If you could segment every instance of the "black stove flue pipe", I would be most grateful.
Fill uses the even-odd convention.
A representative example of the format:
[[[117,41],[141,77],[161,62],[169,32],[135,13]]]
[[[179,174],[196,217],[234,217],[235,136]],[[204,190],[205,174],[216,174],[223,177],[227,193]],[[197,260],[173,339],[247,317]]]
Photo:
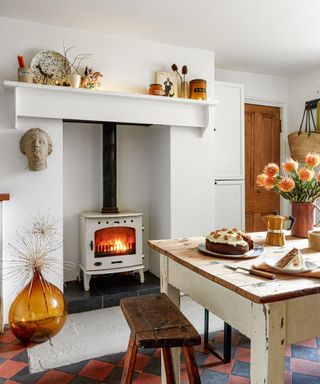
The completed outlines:
[[[117,124],[109,122],[107,123],[103,123],[103,207],[100,213],[118,213],[119,211],[117,207]]]

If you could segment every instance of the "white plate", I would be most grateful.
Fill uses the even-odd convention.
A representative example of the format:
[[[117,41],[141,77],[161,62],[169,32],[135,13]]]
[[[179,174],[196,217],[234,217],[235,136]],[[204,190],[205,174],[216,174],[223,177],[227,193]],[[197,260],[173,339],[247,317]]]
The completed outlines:
[[[275,270],[283,273],[290,274],[294,274],[312,271],[318,268],[318,267],[319,266],[312,262],[306,260],[306,267],[305,269],[301,268],[300,269],[286,268],[280,268],[275,266],[275,265],[283,256],[284,255],[278,256],[280,255],[277,256],[269,257],[264,260],[264,262]]]
[[[263,254],[264,250],[265,249],[261,246],[257,246],[255,247],[251,250],[243,254],[232,255],[228,254],[223,254],[210,251],[206,248],[205,243],[201,243],[198,245],[198,249],[202,252],[212,256],[218,257],[229,258],[252,258],[257,257]]]
[[[44,50],[37,53],[33,58],[31,62],[31,67],[34,77],[34,82],[43,84],[44,76],[40,72],[39,65],[43,72],[49,75],[47,82],[48,85],[55,85],[57,84],[62,85],[63,83],[68,81],[70,65],[69,61],[62,55],[58,52],[49,50]]]

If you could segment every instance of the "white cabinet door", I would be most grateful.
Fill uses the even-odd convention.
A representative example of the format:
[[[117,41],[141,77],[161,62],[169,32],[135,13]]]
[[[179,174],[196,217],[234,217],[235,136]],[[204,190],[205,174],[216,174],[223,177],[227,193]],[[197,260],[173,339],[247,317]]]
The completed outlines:
[[[223,228],[223,227],[243,229],[244,230],[245,219],[244,208],[244,181],[238,180],[232,181],[214,181],[214,197],[215,229]]]
[[[215,109],[214,114],[214,124],[215,134],[214,155],[215,179],[244,179],[244,107],[243,86],[239,84],[220,82],[215,82],[215,96],[218,100],[218,104]]]

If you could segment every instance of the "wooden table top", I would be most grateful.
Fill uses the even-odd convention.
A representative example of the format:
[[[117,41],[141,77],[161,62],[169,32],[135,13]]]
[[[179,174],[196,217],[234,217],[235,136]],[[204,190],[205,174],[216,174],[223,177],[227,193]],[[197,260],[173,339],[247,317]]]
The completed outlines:
[[[251,234],[255,243],[262,244],[265,248],[263,255],[250,259],[242,259],[238,260],[234,259],[208,256],[198,250],[198,245],[205,241],[204,237],[198,237],[178,239],[162,240],[153,240],[148,242],[149,247],[189,269],[218,284],[225,287],[254,302],[259,303],[270,303],[313,294],[320,293],[320,279],[316,278],[302,277],[286,274],[276,274],[276,280],[270,280],[251,275],[244,271],[234,271],[227,269],[224,264],[249,268],[254,264],[258,264],[268,257],[283,253],[283,255],[293,248],[304,249],[308,248],[308,240],[295,238],[290,236],[286,236],[286,244],[284,249],[279,247],[267,246],[264,242],[266,233],[260,233]],[[308,259],[320,265],[320,252],[313,252],[308,249]]]

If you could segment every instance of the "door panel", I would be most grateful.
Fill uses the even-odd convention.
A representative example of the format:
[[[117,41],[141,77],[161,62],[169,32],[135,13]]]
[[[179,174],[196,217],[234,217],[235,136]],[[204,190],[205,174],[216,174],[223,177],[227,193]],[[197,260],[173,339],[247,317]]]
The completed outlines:
[[[262,231],[266,229],[261,219],[261,215],[279,213],[280,209],[280,199],[278,194],[270,191],[261,190],[256,184],[256,176],[261,173],[265,165],[270,162],[280,163],[280,108],[245,104],[245,171],[246,217],[246,230],[250,232],[255,231]]]

